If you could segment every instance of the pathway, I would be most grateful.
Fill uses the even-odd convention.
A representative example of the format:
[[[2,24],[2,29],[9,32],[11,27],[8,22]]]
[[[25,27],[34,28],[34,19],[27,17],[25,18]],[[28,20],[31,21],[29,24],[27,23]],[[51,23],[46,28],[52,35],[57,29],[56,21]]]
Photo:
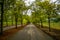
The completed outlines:
[[[28,25],[23,29],[19,31],[13,35],[7,38],[7,40],[53,40],[53,38],[52,38],[40,30],[37,29],[39,28],[35,28],[37,27],[32,24],[30,24]]]

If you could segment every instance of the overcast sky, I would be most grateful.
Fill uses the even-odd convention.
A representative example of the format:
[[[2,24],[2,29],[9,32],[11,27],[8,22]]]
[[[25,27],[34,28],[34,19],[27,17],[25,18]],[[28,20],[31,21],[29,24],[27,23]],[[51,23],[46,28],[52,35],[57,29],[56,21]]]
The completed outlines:
[[[25,0],[26,6],[30,6],[35,0]],[[31,14],[31,10],[29,9],[27,13],[30,17]],[[55,2],[57,0],[51,0],[51,2]]]
[[[35,0],[25,0],[26,5],[28,6],[32,4]]]
[[[28,6],[32,4],[35,0],[25,0],[26,5]],[[55,2],[57,0],[51,0],[51,2]]]

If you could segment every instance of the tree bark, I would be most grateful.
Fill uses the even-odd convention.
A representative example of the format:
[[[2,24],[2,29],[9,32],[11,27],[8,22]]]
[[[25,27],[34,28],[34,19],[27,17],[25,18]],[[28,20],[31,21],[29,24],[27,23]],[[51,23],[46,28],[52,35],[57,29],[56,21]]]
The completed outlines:
[[[23,25],[23,20],[21,15],[21,25]]]
[[[49,18],[50,14],[48,17],[48,19],[49,31],[51,31],[50,24],[50,16]]]
[[[41,27],[42,28],[43,28],[43,24],[42,19],[40,16]]]
[[[41,28],[43,28],[43,23],[41,18],[40,22],[41,20]]]
[[[16,30],[17,28],[17,14],[15,14],[15,20]]]
[[[13,16],[11,19],[12,25],[13,27]]]
[[[22,11],[20,9],[20,15],[21,16],[20,19],[21,17],[20,21],[22,27],[23,25],[23,20],[22,15]]]
[[[4,9],[3,11],[4,7],[4,0],[2,0],[3,2],[1,4],[1,34],[3,34],[3,17]]]

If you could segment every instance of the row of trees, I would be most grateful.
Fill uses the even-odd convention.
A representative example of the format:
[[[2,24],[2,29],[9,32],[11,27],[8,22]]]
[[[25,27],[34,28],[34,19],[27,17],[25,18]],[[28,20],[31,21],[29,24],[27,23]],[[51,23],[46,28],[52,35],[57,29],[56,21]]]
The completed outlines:
[[[59,13],[60,11],[59,12],[60,8],[60,4],[56,4],[57,0],[56,2],[52,2],[52,3],[49,1],[44,0],[46,1],[44,1],[36,0],[34,4],[33,2],[32,10],[33,10],[32,14],[32,18],[34,18],[33,22],[36,23],[41,23],[41,27],[43,27],[43,21],[46,20],[48,21],[49,29],[50,32],[52,30],[50,29],[51,19],[52,19],[56,20],[57,19],[57,22],[59,20],[60,20],[60,19],[60,17],[57,16],[60,16]],[[57,18],[59,18],[58,19]]]
[[[3,33],[3,27],[5,23],[5,26],[8,26],[9,23],[11,23],[12,25],[15,25],[16,27],[16,29],[18,24],[22,26],[24,22],[23,22],[23,19],[27,20],[27,23],[29,19],[27,19],[28,15],[25,15],[27,12],[28,9],[30,8],[26,6],[24,0],[0,0],[0,11],[1,12],[0,15],[1,16],[0,19],[1,21],[0,21],[0,24],[1,26],[0,26],[0,32],[2,34]],[[22,13],[25,13],[25,14]],[[26,18],[23,18],[26,17]],[[26,11],[26,12],[25,11]]]
[[[24,21],[26,21],[28,24],[29,22],[33,22],[33,23],[41,23],[41,27],[43,27],[43,23],[45,20],[48,20],[48,24],[49,24],[49,31],[52,31],[50,30],[50,22],[51,22],[51,19],[57,19],[57,21],[60,21],[60,15],[58,13],[60,13],[60,4],[56,4],[57,1],[56,2],[52,2],[52,3],[50,1],[47,1],[45,0],[45,1],[42,1],[42,0],[35,0],[35,2],[33,2],[30,6],[26,6],[26,4],[25,4],[25,0],[0,0],[0,24],[1,26],[0,26],[0,32],[1,32],[1,35],[3,33],[3,26],[5,22],[7,27],[9,22],[11,22],[12,25],[15,25],[17,29],[17,26],[19,21],[19,24],[23,25],[24,22],[23,22],[23,19],[24,19]],[[30,9],[30,11],[32,11],[32,15],[30,16],[27,15],[27,12]],[[58,3],[59,3],[59,0]],[[31,19],[31,18],[33,18]],[[56,20],[55,21],[56,21]]]

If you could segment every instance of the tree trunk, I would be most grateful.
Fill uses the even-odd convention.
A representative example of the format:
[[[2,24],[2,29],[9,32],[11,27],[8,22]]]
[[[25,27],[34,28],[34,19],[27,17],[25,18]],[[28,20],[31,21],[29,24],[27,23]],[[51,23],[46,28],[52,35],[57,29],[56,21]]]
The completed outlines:
[[[40,16],[41,27],[42,28],[43,28],[43,24],[42,19]]]
[[[3,34],[3,17],[4,9],[3,11],[4,7],[3,9],[4,5],[4,2],[2,2],[1,5],[1,32],[0,33]],[[3,1],[5,0],[1,0]]]
[[[13,16],[11,19],[12,25],[13,27]]]
[[[16,30],[17,28],[17,14],[15,14],[15,20]]]
[[[21,14],[21,26],[23,26],[23,19]]]
[[[50,17],[48,15],[48,19],[49,31],[51,31],[50,24]]]
[[[41,23],[41,28],[43,28],[43,24],[42,19],[40,19]]]

